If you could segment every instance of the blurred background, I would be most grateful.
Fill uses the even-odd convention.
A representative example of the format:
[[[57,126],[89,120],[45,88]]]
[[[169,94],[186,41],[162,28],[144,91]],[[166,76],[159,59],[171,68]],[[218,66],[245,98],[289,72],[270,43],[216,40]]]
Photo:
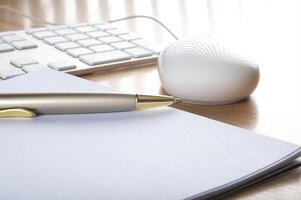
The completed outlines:
[[[149,15],[158,18],[169,26],[177,35],[181,36],[205,34],[214,34],[222,38],[233,39],[243,36],[253,43],[258,39],[263,37],[277,39],[277,37],[284,35],[299,35],[301,25],[299,20],[301,16],[300,8],[301,4],[300,0],[286,0],[284,5],[282,0],[163,0],[61,0],[0,0],[1,5],[7,5],[20,10],[26,13],[46,20],[63,24],[70,24],[82,22],[96,22],[119,18],[130,15]],[[141,19],[138,19],[119,24],[125,28],[150,36],[160,42],[168,42],[170,37],[167,33],[151,21]],[[12,13],[1,10],[0,15],[1,31],[35,27],[40,25],[27,19],[19,17]]]

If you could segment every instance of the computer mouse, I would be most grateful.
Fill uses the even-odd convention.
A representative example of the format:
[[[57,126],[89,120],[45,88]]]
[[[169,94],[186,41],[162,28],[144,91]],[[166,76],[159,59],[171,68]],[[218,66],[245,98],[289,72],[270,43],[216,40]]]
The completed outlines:
[[[192,37],[184,39],[180,39],[166,47],[160,54],[158,64],[158,69],[163,88],[170,94],[181,99],[185,102],[196,104],[209,105],[219,105],[232,103],[240,101],[246,98],[254,91],[258,84],[259,78],[259,69],[257,64],[240,55],[235,54],[215,39],[209,36],[200,36],[198,37]]]

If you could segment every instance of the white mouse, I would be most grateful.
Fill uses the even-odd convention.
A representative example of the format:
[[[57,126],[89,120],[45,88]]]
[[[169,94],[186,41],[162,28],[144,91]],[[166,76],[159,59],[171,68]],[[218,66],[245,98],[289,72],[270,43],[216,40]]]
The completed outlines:
[[[166,49],[162,51],[159,57],[159,73],[163,88],[172,95],[181,99],[186,102],[207,105],[218,105],[232,103],[243,100],[251,94],[255,89],[259,80],[259,69],[257,64],[251,62],[242,57],[233,56],[230,51],[210,37],[206,36],[201,37],[195,37],[179,40],[169,45]]]

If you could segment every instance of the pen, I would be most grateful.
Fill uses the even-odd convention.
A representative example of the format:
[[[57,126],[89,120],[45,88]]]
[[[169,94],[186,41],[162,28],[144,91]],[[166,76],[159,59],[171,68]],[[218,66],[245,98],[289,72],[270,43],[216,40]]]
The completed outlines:
[[[137,109],[144,109],[162,106],[167,106],[179,101],[178,99],[171,96],[157,95],[124,94],[120,93],[107,93],[80,92],[76,93],[16,93],[0,94],[0,117],[33,117],[37,115],[52,114],[69,114],[90,113],[113,112],[129,111]]]

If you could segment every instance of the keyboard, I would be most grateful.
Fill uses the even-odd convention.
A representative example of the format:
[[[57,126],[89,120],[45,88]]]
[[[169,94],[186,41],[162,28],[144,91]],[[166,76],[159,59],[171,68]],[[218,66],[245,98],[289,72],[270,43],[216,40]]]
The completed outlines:
[[[121,29],[109,23],[103,22],[104,23],[90,24],[63,25],[39,28],[10,32],[0,32],[0,80],[6,80],[27,73],[45,68],[50,68],[76,75],[82,75],[102,70],[150,65],[156,64],[159,51],[157,47],[150,42],[145,40],[140,36]]]

